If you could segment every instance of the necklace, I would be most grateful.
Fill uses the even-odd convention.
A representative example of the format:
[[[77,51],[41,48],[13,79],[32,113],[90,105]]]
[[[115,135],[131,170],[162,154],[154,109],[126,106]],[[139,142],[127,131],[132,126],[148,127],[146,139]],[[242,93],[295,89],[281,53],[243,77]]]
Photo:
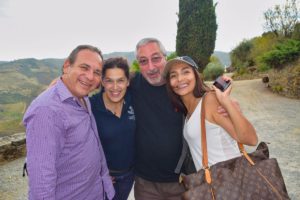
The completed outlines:
[[[108,110],[111,112],[115,115],[117,115],[117,112],[116,111]]]

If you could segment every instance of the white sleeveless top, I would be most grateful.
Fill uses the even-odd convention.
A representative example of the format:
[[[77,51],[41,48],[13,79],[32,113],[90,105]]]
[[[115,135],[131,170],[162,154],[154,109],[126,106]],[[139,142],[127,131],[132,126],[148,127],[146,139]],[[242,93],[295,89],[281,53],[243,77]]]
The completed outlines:
[[[224,161],[232,158],[240,156],[241,154],[238,148],[237,142],[231,137],[229,133],[225,131],[222,127],[216,124],[212,123],[205,119],[206,132],[208,159],[209,166],[210,166],[218,162]],[[189,146],[194,163],[198,172],[202,167],[201,130],[201,119],[200,121],[201,107],[202,99],[201,99],[194,111],[187,121],[187,117],[185,120],[183,133],[186,140]]]

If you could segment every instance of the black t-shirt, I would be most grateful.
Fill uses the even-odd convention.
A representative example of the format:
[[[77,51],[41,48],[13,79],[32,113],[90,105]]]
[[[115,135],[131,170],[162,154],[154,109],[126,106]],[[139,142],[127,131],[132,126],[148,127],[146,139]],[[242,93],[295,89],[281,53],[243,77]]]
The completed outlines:
[[[161,86],[152,86],[146,81],[140,73],[137,73],[135,77],[131,80],[131,87],[133,98],[133,104],[136,116],[136,174],[141,177],[147,180],[157,182],[173,182],[178,181],[178,174],[173,173],[177,165],[182,149],[182,114],[175,111],[168,97],[165,85]]]

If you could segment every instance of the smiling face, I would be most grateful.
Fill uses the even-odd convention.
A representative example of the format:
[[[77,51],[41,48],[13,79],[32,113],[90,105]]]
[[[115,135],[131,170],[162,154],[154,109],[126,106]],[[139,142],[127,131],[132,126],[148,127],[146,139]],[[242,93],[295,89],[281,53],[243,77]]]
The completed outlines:
[[[166,63],[166,59],[162,52],[161,51],[158,44],[154,42],[151,42],[139,47],[137,50],[137,57],[140,67],[140,71],[143,76],[150,84],[154,86],[158,86],[162,85],[166,82],[165,81],[163,77],[163,71]]]
[[[63,66],[63,74],[62,79],[64,83],[68,89],[72,94],[74,96],[78,98],[82,98],[88,94],[99,86],[101,81],[102,65],[102,60],[99,54],[95,52],[88,50],[81,50],[77,55],[75,60],[73,64],[70,64],[70,60],[66,60]]]
[[[185,63],[181,62],[180,63],[176,63],[170,68],[169,75],[169,81],[171,88],[175,94],[179,95],[181,97],[185,96],[192,95],[194,96],[193,92],[196,85],[196,81],[195,74],[192,68],[192,67]]]
[[[129,81],[125,74],[124,70],[120,68],[110,68],[106,70],[103,79],[103,86],[105,90],[105,91],[104,95],[108,98],[107,99],[113,103],[117,103],[122,101],[126,92],[127,88],[129,84]]]

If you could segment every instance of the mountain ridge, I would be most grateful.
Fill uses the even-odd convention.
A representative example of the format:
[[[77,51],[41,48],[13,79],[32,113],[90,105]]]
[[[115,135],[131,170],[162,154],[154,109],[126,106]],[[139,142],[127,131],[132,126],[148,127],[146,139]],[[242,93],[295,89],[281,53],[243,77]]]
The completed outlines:
[[[12,61],[0,61],[0,83],[1,81],[0,90],[0,104],[11,103],[15,103],[20,101],[25,101],[27,102],[31,100],[33,96],[36,96],[47,87],[50,82],[61,74],[61,70],[64,60],[65,59],[50,58],[42,59],[28,58],[25,58]],[[127,58],[130,64],[135,60],[135,55],[133,51],[129,52],[114,52],[107,54],[103,54],[104,60],[111,57],[122,56]],[[214,55],[218,57],[221,62],[226,66],[230,65],[229,60],[229,53],[216,51]],[[171,52],[168,52],[169,55]]]
[[[135,60],[135,52],[133,51],[124,52],[120,51],[115,51],[117,52],[106,53],[108,54],[103,54],[104,59],[110,58],[111,57],[122,56],[127,58],[130,64]],[[2,64],[5,64],[13,62],[18,62],[30,59],[38,60],[39,61],[43,61],[51,63],[51,62],[55,62],[59,61],[60,64],[62,64],[65,59],[66,58],[45,58],[41,59],[33,58],[24,58],[20,59],[17,59],[9,61],[0,61],[0,68]],[[229,66],[230,64],[230,60],[229,53],[221,51],[216,51],[212,54],[218,57],[223,65]],[[167,51],[168,55],[172,53],[172,51]]]
[[[61,75],[61,69],[65,59],[51,58],[40,59],[30,58],[24,58],[11,61],[0,61],[0,131],[0,135],[23,131],[25,130],[21,123],[24,112],[26,108],[34,98],[47,88],[50,82]],[[103,55],[106,60],[108,57],[122,56],[127,58],[130,64],[135,60],[135,55],[133,51],[131,52],[115,52]],[[219,57],[220,55],[228,55],[216,52],[217,56],[221,62],[225,60]]]

